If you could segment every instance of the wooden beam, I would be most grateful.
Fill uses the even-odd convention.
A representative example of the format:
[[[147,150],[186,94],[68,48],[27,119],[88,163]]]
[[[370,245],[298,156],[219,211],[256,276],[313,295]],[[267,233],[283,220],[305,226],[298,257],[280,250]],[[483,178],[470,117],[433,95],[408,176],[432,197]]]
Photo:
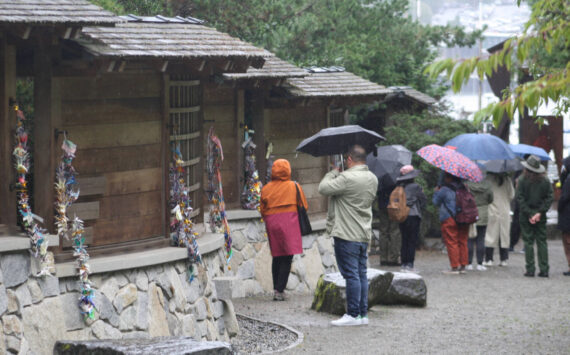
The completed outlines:
[[[9,232],[15,231],[17,228],[16,224],[17,216],[16,210],[17,206],[16,192],[11,190],[11,186],[15,181],[15,174],[12,162],[13,138],[16,125],[15,113],[10,105],[10,98],[16,99],[16,50],[15,46],[8,45],[6,37],[0,35],[0,212],[0,224],[6,225]]]
[[[166,74],[162,74],[162,83],[161,94],[162,98],[161,103],[162,120],[161,129],[161,162],[160,166],[162,170],[161,193],[161,205],[163,209],[161,216],[161,220],[163,233],[168,239],[170,236],[170,230],[169,225],[170,217],[169,198],[170,186],[169,177],[170,155],[170,144],[169,140],[170,132],[170,119],[169,115],[170,105],[170,75]]]
[[[56,104],[60,103],[59,93],[53,91],[52,64],[52,48],[48,45],[49,41],[39,40],[34,52],[34,89],[35,123],[33,136],[35,140],[34,153],[34,212],[44,219],[44,226],[49,232],[54,230],[54,177],[56,154],[55,155],[56,140],[54,130],[58,125],[56,110]]]

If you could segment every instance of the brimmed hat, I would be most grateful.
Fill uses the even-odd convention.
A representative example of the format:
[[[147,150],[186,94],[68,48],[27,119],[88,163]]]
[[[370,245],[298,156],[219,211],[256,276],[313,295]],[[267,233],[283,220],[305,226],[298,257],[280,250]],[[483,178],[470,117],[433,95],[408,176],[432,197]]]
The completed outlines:
[[[524,167],[529,170],[536,173],[544,173],[546,169],[545,168],[540,162],[540,159],[535,155],[531,155],[527,157],[526,161],[522,161],[521,164]]]
[[[398,182],[413,179],[419,175],[419,171],[415,169],[414,169],[412,165],[404,165],[400,170],[400,176],[395,180]]]

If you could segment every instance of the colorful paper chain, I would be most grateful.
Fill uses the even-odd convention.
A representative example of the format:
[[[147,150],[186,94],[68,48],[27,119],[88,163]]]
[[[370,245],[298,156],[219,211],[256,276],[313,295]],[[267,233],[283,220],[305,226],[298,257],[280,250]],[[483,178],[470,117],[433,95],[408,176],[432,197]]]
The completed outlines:
[[[73,255],[76,259],[80,282],[80,290],[81,294],[79,302],[79,308],[85,319],[95,319],[94,293],[89,279],[90,269],[88,262],[89,256],[86,249],[84,234],[84,225],[82,220],[76,216],[70,223],[67,213],[67,209],[78,199],[80,193],[77,187],[76,172],[71,163],[75,157],[76,145],[65,137],[61,147],[63,151],[60,164],[56,170],[56,180],[55,184],[56,200],[55,204],[56,210],[55,220],[58,236],[67,240],[72,239],[74,251]],[[71,223],[71,230],[68,228]]]
[[[188,279],[191,283],[195,276],[195,264],[202,262],[196,239],[197,233],[193,231],[193,223],[191,219],[191,212],[193,211],[189,191],[184,179],[184,163],[179,144],[173,145],[173,163],[170,169],[170,203],[171,213],[173,217],[170,226],[171,234],[174,244],[180,247],[186,247],[188,252]]]
[[[259,212],[259,205],[260,201],[262,184],[259,178],[259,174],[256,168],[255,151],[254,145],[250,143],[251,139],[249,136],[250,131],[248,130],[246,125],[245,130],[245,143],[244,152],[245,160],[244,158],[245,166],[245,182],[242,197],[242,208],[249,210],[253,210],[257,209]]]
[[[24,125],[25,118],[23,113],[16,104],[14,108],[17,118],[16,137],[16,144],[13,153],[16,171],[16,187],[18,203],[18,211],[22,218],[22,224],[25,231],[30,240],[30,253],[40,260],[40,271],[36,276],[50,275],[48,265],[47,257],[48,241],[46,237],[47,231],[39,225],[36,221],[43,222],[42,218],[33,214],[29,201],[28,188],[28,184],[26,179],[30,166],[30,159],[28,149],[28,134]]]
[[[209,212],[209,223],[211,231],[224,234],[225,240],[226,262],[230,271],[229,263],[233,254],[232,247],[232,240],[230,234],[230,229],[227,220],[225,208],[225,203],[223,193],[221,171],[221,166],[223,159],[223,151],[221,142],[215,134],[212,126],[209,131],[208,140],[207,165],[208,179],[208,199],[210,203]]]

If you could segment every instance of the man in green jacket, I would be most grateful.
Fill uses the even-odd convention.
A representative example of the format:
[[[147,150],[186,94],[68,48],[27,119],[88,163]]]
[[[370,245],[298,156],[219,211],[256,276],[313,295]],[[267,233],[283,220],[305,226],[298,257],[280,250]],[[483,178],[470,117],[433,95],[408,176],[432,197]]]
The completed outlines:
[[[338,267],[346,283],[347,313],[341,319],[330,322],[336,326],[367,325],[368,321],[367,311],[368,307],[367,254],[368,244],[371,238],[372,230],[372,204],[375,198],[378,184],[377,177],[369,171],[366,162],[366,150],[361,146],[355,145],[350,147],[346,161],[346,170],[341,173],[337,170],[332,170],[325,175],[319,185],[319,193],[326,196],[330,196],[327,221],[327,232],[334,237],[334,248]]]
[[[526,271],[524,276],[531,277],[535,277],[534,244],[536,240],[537,250],[538,264],[540,271],[538,277],[548,277],[549,269],[546,232],[546,213],[551,206],[553,199],[553,191],[550,181],[543,175],[545,171],[545,167],[541,165],[538,157],[534,155],[530,155],[526,160],[521,163],[525,169],[523,176],[520,177],[516,193],[516,198],[520,207],[519,218],[522,236],[525,248]]]

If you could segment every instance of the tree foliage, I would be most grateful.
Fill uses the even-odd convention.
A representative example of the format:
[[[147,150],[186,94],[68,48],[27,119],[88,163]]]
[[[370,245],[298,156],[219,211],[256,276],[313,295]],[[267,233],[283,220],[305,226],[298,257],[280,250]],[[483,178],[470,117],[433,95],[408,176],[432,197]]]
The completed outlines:
[[[436,58],[435,46],[442,42],[452,45],[473,45],[478,37],[478,33],[467,34],[462,28],[450,26],[424,26],[407,16],[408,0],[272,0],[162,0],[158,1],[140,0],[97,0],[100,4],[112,2],[119,4],[123,12],[141,15],[156,15],[157,11],[170,16],[176,15],[197,17],[220,30],[274,52],[277,56],[301,66],[322,66],[339,65],[356,74],[383,85],[408,85],[437,97],[445,91],[433,80],[422,73],[425,66]],[[151,3],[155,6],[142,6]]]
[[[570,80],[568,74],[570,67],[570,7],[567,0],[535,0],[531,2],[532,9],[531,16],[525,26],[522,34],[506,41],[502,49],[486,57],[481,56],[456,61],[448,59],[431,64],[425,71],[433,78],[445,72],[445,76],[452,81],[452,89],[457,93],[469,79],[471,73],[475,72],[482,80],[484,75],[491,76],[498,71],[500,66],[504,66],[507,70],[522,69],[531,76],[533,80],[518,84],[514,89],[504,91],[501,102],[493,103],[476,113],[476,121],[480,121],[491,117],[495,126],[499,123],[505,113],[512,118],[516,110],[521,113],[527,107],[535,117],[539,107],[550,102],[555,103],[557,115],[567,111],[570,106]],[[521,0],[516,0],[519,6]]]

